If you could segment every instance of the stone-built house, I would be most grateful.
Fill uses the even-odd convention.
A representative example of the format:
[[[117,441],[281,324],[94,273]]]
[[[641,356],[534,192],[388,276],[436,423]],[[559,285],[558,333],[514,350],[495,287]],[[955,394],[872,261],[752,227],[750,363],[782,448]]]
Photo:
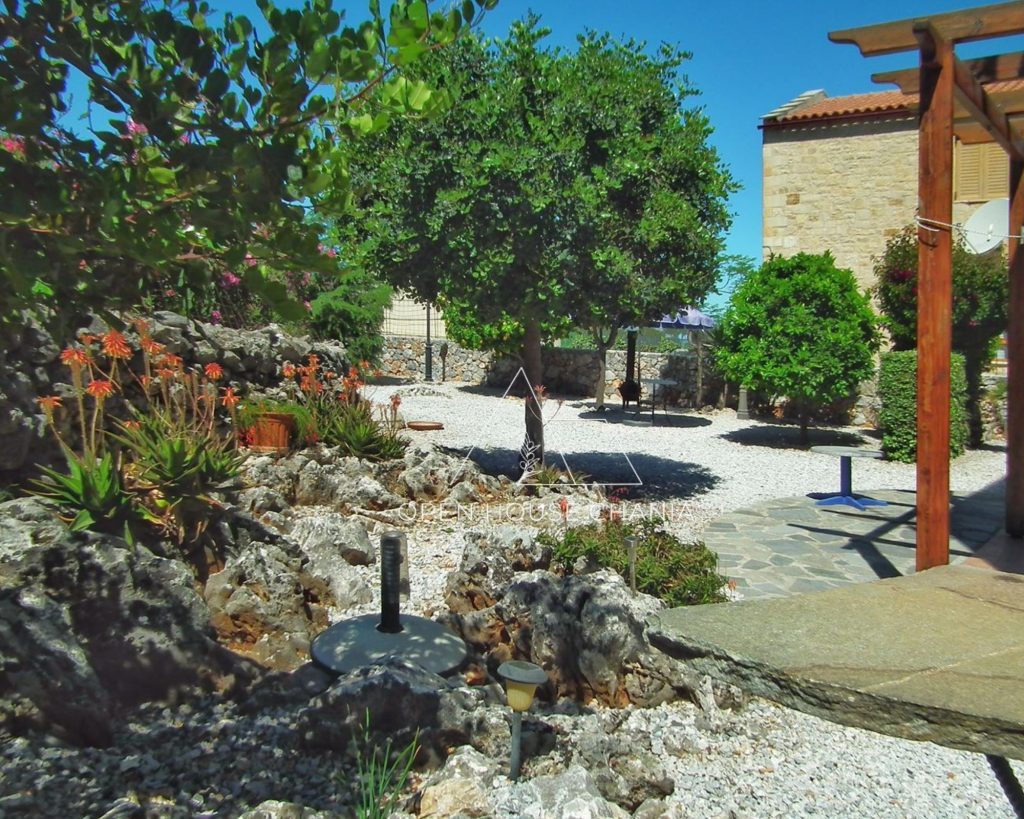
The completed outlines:
[[[839,266],[852,269],[863,288],[874,284],[874,259],[883,252],[887,239],[914,221],[918,197],[918,144],[917,97],[893,90],[831,98],[819,90],[806,92],[764,116],[760,125],[763,137],[763,255],[831,251]],[[965,144],[957,140],[954,145],[954,222],[964,222],[982,203],[1008,196],[1008,158],[996,143]]]

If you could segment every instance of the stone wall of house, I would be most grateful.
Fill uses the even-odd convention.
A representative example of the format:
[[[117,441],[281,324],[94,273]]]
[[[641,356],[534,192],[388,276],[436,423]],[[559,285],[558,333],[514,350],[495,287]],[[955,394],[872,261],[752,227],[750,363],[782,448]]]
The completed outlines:
[[[465,349],[450,341],[432,343],[432,380],[477,383],[504,390],[511,385],[522,363],[514,358],[497,358],[489,353]],[[592,397],[597,376],[598,358],[596,351],[546,347],[543,354],[544,366],[544,385],[549,392]],[[641,379],[660,378],[675,380],[679,386],[669,389],[667,396],[670,402],[688,406],[695,405],[697,381],[697,358],[692,351],[679,351],[672,353],[638,353]],[[426,344],[423,338],[387,336],[380,366],[383,375],[415,380],[426,380]],[[626,353],[622,350],[609,350],[606,357],[605,394],[607,398],[617,398],[617,387],[625,377]]]
[[[883,252],[887,240],[913,221],[917,206],[918,145],[916,119],[911,115],[879,120],[861,120],[799,124],[766,128],[763,132],[763,240],[765,257],[770,253],[787,256],[800,252],[818,253],[831,251],[839,267],[852,269],[861,287],[873,285],[874,258]]]

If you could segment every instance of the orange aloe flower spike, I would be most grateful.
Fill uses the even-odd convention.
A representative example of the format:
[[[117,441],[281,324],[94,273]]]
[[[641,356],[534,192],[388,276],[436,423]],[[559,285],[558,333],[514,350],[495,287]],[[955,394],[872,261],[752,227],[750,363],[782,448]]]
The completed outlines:
[[[127,359],[132,357],[132,351],[123,335],[119,332],[115,330],[111,330],[104,334],[101,338],[103,352],[110,358],[119,359]]]
[[[103,400],[111,395],[116,391],[113,382],[103,379],[94,379],[86,388],[86,392],[94,398],[98,400]]]

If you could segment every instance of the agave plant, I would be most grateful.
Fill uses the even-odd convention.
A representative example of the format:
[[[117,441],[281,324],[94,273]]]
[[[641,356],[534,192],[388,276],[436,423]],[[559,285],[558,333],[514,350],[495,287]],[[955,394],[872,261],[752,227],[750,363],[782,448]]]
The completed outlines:
[[[210,493],[228,487],[238,473],[242,459],[229,445],[229,441],[211,432],[184,428],[169,428],[159,417],[145,416],[134,421],[122,424],[115,438],[130,454],[131,462],[126,471],[136,489],[144,494],[147,507],[176,538],[179,543],[200,538],[208,523],[211,508],[220,505]]]
[[[399,458],[403,455],[407,444],[399,434],[397,425],[388,422],[388,418],[376,416],[373,407],[368,401],[360,400],[349,403],[340,402],[322,432],[323,442],[330,446],[336,446],[348,455],[375,461],[381,461]]]
[[[147,516],[137,507],[135,494],[125,487],[119,466],[112,454],[108,452],[99,458],[79,458],[71,455],[67,457],[68,471],[64,473],[50,468],[42,468],[44,478],[33,482],[32,494],[52,499],[67,513],[65,519],[73,531],[91,530],[120,535],[131,545],[135,543],[134,527]]]

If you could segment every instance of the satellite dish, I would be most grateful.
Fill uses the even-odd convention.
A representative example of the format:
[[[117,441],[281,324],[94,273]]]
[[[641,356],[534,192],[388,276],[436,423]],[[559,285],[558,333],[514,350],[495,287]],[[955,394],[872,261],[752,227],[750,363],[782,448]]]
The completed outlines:
[[[986,253],[1000,246],[1007,236],[1009,227],[1009,201],[1006,197],[987,202],[978,209],[967,221],[963,226],[966,246],[973,253],[977,255]]]

